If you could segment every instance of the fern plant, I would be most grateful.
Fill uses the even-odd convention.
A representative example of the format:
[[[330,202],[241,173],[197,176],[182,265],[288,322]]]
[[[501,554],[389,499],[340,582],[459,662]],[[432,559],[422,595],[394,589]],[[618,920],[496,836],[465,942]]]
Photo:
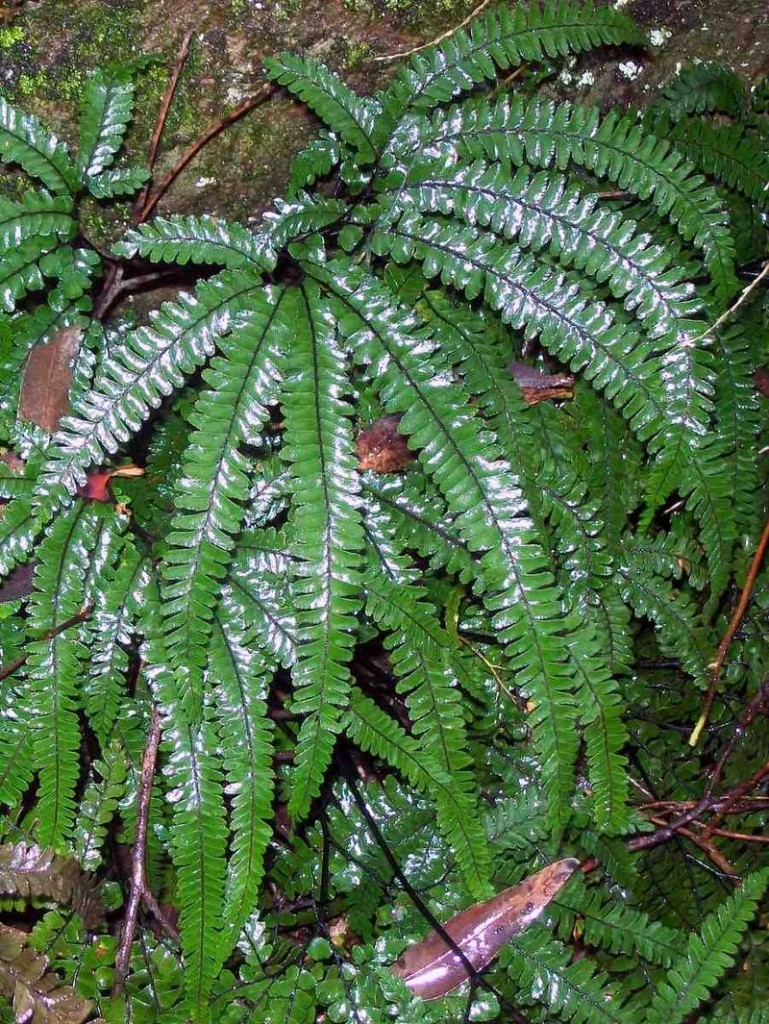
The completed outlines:
[[[759,306],[745,301],[725,327],[721,316],[739,293],[741,268],[766,255],[766,119],[732,79],[682,79],[644,115],[580,107],[536,94],[537,68],[595,46],[643,43],[631,21],[611,8],[551,0],[540,6],[495,9],[409,62],[376,97],[358,97],[336,74],[307,57],[277,55],[264,62],[268,78],[305,102],[326,127],[295,159],[288,191],[256,231],[212,217],[176,214],[133,225],[110,250],[83,235],[78,201],[131,195],[147,172],[114,164],[131,114],[132,88],[126,68],[96,73],[84,94],[76,157],[31,117],[0,100],[0,156],[33,182],[18,200],[2,200],[3,507],[0,556],[8,612],[0,622],[4,719],[0,739],[0,791],[6,830],[103,872],[116,910],[119,880],[149,914],[117,944],[104,920],[91,931],[49,909],[29,938],[106,1020],[281,1021],[528,1019],[586,1021],[684,1020],[720,984],[706,1019],[735,1021],[766,950],[761,940],[740,977],[728,974],[768,882],[750,839],[762,828],[767,737],[747,728],[764,713],[765,644],[748,629],[736,645],[700,751],[685,745],[710,682],[709,668],[760,532],[766,497],[759,452],[764,413],[752,382],[765,332]],[[425,934],[425,900],[440,920],[563,854],[582,856],[589,874],[559,895],[553,913],[506,948],[492,981],[427,1006],[387,970],[407,942]],[[106,260],[110,272],[148,262],[182,265],[191,286],[138,325],[120,313],[108,322],[97,281]],[[574,397],[531,402],[520,366],[544,389],[568,372]],[[667,813],[701,801],[703,775],[713,780],[687,833]],[[67,406],[47,429],[37,413],[55,394]],[[530,73],[514,96],[497,79],[511,67]],[[702,824],[701,815],[740,813],[740,828]],[[714,109],[734,117],[732,126],[689,116]],[[128,877],[114,847],[134,848]],[[15,932],[3,962],[23,955]],[[158,731],[161,771],[152,779]],[[575,935],[590,954],[573,958]]]

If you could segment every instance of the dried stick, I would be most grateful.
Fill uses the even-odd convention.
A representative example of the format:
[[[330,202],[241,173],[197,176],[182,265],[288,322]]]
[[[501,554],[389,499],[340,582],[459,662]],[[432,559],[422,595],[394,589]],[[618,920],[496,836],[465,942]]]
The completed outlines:
[[[689,840],[704,852],[720,871],[727,875],[737,878],[738,876],[731,864],[709,840],[705,835],[701,836],[684,827],[680,827],[676,830],[678,834]],[[664,820],[656,817],[649,818],[653,823],[664,826],[666,824]],[[697,821],[692,824],[703,826]]]
[[[710,804],[710,809],[715,813],[720,811],[722,806],[729,803],[726,814],[744,814],[769,810],[769,798],[758,797],[733,803],[720,796]],[[643,813],[651,811],[656,811],[662,815],[682,812],[696,806],[697,801],[670,801],[658,800],[638,805],[638,809]]]
[[[253,96],[243,102],[218,121],[212,125],[193,143],[161,182],[153,195],[146,200],[142,213],[142,220],[147,218],[162,197],[181,172],[204,147],[224,130],[276,93],[278,88],[272,84],[266,84]]]
[[[182,43],[159,110],[158,116],[148,152],[148,167],[151,172],[155,163],[160,142],[172,101],[176,91],[181,73],[190,51],[190,44],[193,34],[193,30],[189,30],[183,38]],[[141,190],[135,202],[134,207],[137,222],[142,223],[146,218],[145,208],[152,181],[148,181]]]
[[[679,817],[653,833],[637,837],[627,844],[627,849],[631,851],[652,848],[670,839],[685,826],[695,821],[705,812],[719,807],[712,823],[720,821],[730,812],[730,808],[739,801],[769,773],[769,762],[749,779],[735,786],[725,794],[714,796],[713,791],[721,779],[727,761],[738,742],[755,719],[769,705],[769,681],[764,681],[744,712],[709,779],[702,798],[698,801],[682,804],[688,808]]]
[[[711,825],[718,823],[728,814],[731,807],[745,795],[761,783],[765,778],[769,777],[769,762],[766,762],[753,776],[736,786],[730,793],[726,795],[721,806],[712,819]]]
[[[136,831],[131,854],[131,876],[129,884],[129,897],[116,958],[112,995],[118,995],[123,988],[129,967],[131,950],[136,932],[140,904],[144,900],[152,912],[160,909],[148,893],[145,864],[151,794],[161,736],[161,723],[159,710],[153,705],[148,733],[142,760],[137,802]],[[160,923],[169,926],[161,912],[159,913]]]
[[[89,618],[93,610],[91,605],[88,605],[79,612],[59,624],[59,625],[48,630],[35,639],[42,640],[47,640],[52,639],[64,631],[84,621]],[[4,666],[0,667],[0,681],[15,673],[25,664],[28,658],[27,653]]]
[[[432,46],[437,45],[460,29],[466,26],[492,2],[492,0],[483,0],[464,20],[457,25],[446,31],[431,41],[419,45],[408,50],[386,55],[376,57],[372,60],[378,63],[385,62],[389,62],[401,58],[407,57],[424,50]]]
[[[519,66],[510,74],[497,84],[489,94],[489,100],[495,99],[520,76],[528,70],[528,64],[524,63]]]
[[[743,833],[714,827],[710,824],[704,827],[708,833],[739,841],[756,843],[769,844],[769,836]]]
[[[735,302],[697,339],[698,343],[706,338],[715,331],[739,308],[740,308],[750,295],[763,279],[769,275],[769,261],[767,261],[758,275],[740,294]]]
[[[176,90],[181,71],[189,54],[189,45],[193,34],[191,30],[184,37],[160,107],[148,154],[148,166],[151,172],[155,162],[160,141],[172,100]],[[126,287],[124,280],[125,268],[122,264],[111,263],[105,276],[103,286],[94,301],[93,314],[95,319],[102,320]],[[147,181],[132,206],[132,223],[137,224],[144,222],[148,214],[147,202],[151,181]]]
[[[722,668],[730,645],[747,609],[769,541],[769,520],[767,520],[737,605],[733,613],[727,629],[718,647],[716,659],[710,667],[711,673],[711,683],[700,716],[688,740],[689,745],[693,747],[697,745],[699,738],[708,718],[714,702]]]

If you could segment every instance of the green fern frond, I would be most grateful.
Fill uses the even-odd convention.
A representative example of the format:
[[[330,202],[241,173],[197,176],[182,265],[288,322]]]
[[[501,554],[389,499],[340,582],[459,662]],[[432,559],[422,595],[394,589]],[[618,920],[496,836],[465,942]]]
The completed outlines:
[[[717,194],[669,142],[651,137],[633,114],[621,115],[614,111],[602,120],[598,108],[584,108],[565,103],[556,105],[539,100],[529,101],[519,97],[491,103],[485,100],[465,104],[403,126],[402,134],[391,143],[394,157],[403,162],[417,150],[427,149],[455,158],[481,159],[565,170],[572,162],[653,204],[659,215],[671,222],[682,237],[703,249],[708,269],[721,299],[736,291],[733,242],[726,226],[726,213]]]
[[[711,661],[717,644],[710,632],[704,625],[690,597],[685,591],[674,588],[664,580],[649,574],[648,569],[641,558],[634,558],[632,538],[627,537],[624,546],[623,564],[619,569],[623,596],[638,615],[648,617],[658,628],[658,641],[662,650],[674,657],[678,657],[686,671],[702,685],[706,684],[707,676],[706,667]]]
[[[462,291],[470,301],[481,295],[492,308],[499,311],[503,321],[531,336],[536,333],[547,348],[605,393],[628,419],[637,435],[645,441],[662,434],[666,421],[662,404],[658,401],[659,371],[651,344],[615,320],[609,309],[599,302],[589,303],[573,281],[509,247],[492,241],[473,230],[421,219],[416,214],[404,213],[397,224],[375,234],[371,243],[376,251],[402,262],[420,258],[426,277],[438,277]]]
[[[681,332],[680,319],[691,316],[698,310],[689,285],[680,284],[681,272],[671,267],[671,254],[660,245],[650,245],[647,237],[636,232],[634,222],[625,219],[618,212],[600,208],[597,195],[585,195],[559,175],[543,173],[532,175],[522,168],[513,177],[500,165],[475,161],[472,165],[452,167],[423,162],[410,172],[405,184],[399,186],[387,214],[395,219],[400,211],[415,207],[423,213],[453,215],[473,227],[480,224],[509,241],[515,239],[523,247],[536,252],[546,249],[565,266],[572,266],[608,285],[613,296],[622,299],[626,309],[633,311],[653,338]]]
[[[649,1024],[679,1024],[704,1000],[734,962],[742,935],[756,911],[756,907],[769,883],[769,870],[765,869],[746,876],[739,890],[727,899],[705,919],[700,930],[690,936],[686,951],[675,960],[664,983],[658,987],[650,1008]]]
[[[12,807],[18,806],[21,799],[28,789],[34,774],[32,766],[33,721],[31,713],[25,706],[17,689],[10,685],[11,680],[6,680],[0,687],[0,699],[5,707],[15,709],[14,713],[4,716],[0,733],[0,803]]]
[[[350,685],[348,664],[357,630],[356,615],[362,606],[361,583],[363,536],[360,513],[360,480],[354,469],[351,405],[343,397],[349,388],[346,378],[346,359],[336,340],[333,319],[312,287],[296,294],[290,367],[284,391],[287,443],[283,454],[291,466],[293,502],[292,527],[296,560],[292,572],[292,601],[297,613],[297,657],[292,673],[294,689],[293,709],[304,717],[299,733],[289,809],[293,817],[304,818],[328,767]]]
[[[261,270],[271,269],[275,260],[269,257],[260,238],[242,226],[225,222],[209,216],[173,215],[168,218],[157,218],[128,231],[120,242],[112,248],[115,253],[129,259],[138,253],[154,262],[173,262],[184,265],[191,261],[198,263],[210,263],[233,269],[253,266]]]
[[[391,652],[390,661],[398,678],[397,689],[406,695],[414,735],[420,738],[445,770],[453,775],[458,789],[476,796],[471,779],[465,770],[470,763],[462,703],[462,690],[474,691],[471,662],[460,650],[454,626],[441,626],[427,591],[419,584],[420,572],[401,548],[401,543],[389,514],[375,503],[367,502],[365,510],[365,530],[370,552],[370,572],[367,590],[367,612],[389,635],[385,642]],[[473,818],[474,811],[468,807],[469,816]]]
[[[598,497],[600,514],[610,551],[619,550],[621,537],[626,528],[628,518],[641,502],[642,465],[644,453],[641,445],[629,432],[619,413],[608,403],[603,402],[595,390],[577,381],[573,400],[567,407],[569,431],[586,454],[585,479],[589,493]]]
[[[52,196],[42,192],[29,192],[24,195],[20,202],[13,202],[6,199],[0,199],[0,248],[3,252],[3,258],[28,239],[40,239],[53,236],[65,241],[71,239],[76,232],[77,228],[73,215],[72,201],[69,196]]]
[[[755,1007],[748,1009],[733,1006],[732,1000],[727,997],[726,1004],[717,1006],[714,1011],[707,1019],[714,1024],[769,1024],[769,1007]]]
[[[57,438],[59,446],[41,480],[46,488],[63,484],[70,492],[85,481],[85,468],[94,463],[99,463],[133,435],[154,408],[212,354],[219,339],[230,331],[235,315],[248,308],[259,287],[260,281],[246,270],[225,271],[198,286],[193,296],[182,295],[177,302],[165,304],[154,318],[151,326],[141,327],[123,336],[121,346],[112,349],[101,365],[92,389],[75,403],[71,416],[65,418]]]
[[[235,536],[242,522],[252,465],[240,449],[244,442],[253,438],[269,415],[269,404],[276,400],[282,375],[283,356],[293,327],[284,306],[285,292],[264,290],[253,297],[251,309],[239,315],[218,343],[222,356],[215,358],[204,374],[209,389],[203,391],[189,417],[194,428],[175,498],[177,513],[172,520],[165,553],[163,603],[168,653],[190,702],[187,709],[193,723],[199,712],[203,670],[207,660],[207,645],[217,597],[231,557]]]
[[[560,797],[571,790],[576,734],[574,727],[573,674],[568,664],[568,637],[573,629],[531,527],[517,482],[503,465],[490,435],[468,411],[467,398],[455,382],[449,399],[435,345],[417,337],[415,317],[402,312],[391,295],[375,281],[339,261],[327,271],[313,266],[308,272],[323,279],[338,300],[340,322],[352,345],[369,364],[387,411],[402,414],[401,426],[418,452],[420,462],[444,494],[460,535],[478,557],[477,575],[487,608],[494,613],[494,625],[517,673],[518,685],[536,705],[532,720],[547,786],[553,794],[553,814],[559,813]]]
[[[56,240],[50,236],[35,236],[27,239],[10,252],[5,254],[0,269],[0,304],[6,313],[11,313],[16,309],[17,303],[30,292],[43,289],[45,284],[41,263],[56,247]]]
[[[290,536],[284,531],[269,527],[260,527],[242,531],[238,541],[238,552],[243,562],[248,564],[249,570],[259,574],[268,573],[275,577],[285,575],[289,570],[292,556]]]
[[[102,850],[109,827],[116,815],[119,803],[125,795],[128,772],[127,754],[118,741],[103,749],[103,757],[95,761],[91,770],[91,776],[79,804],[78,815],[74,830],[74,852],[79,862],[89,870],[93,871],[101,865],[103,859]]]
[[[700,527],[700,539],[707,557],[710,573],[710,589],[714,596],[721,594],[727,584],[730,570],[732,566],[733,546],[736,539],[736,530],[729,510],[734,498],[726,468],[728,464],[723,442],[720,438],[710,438],[705,442],[692,448],[689,454],[689,463],[684,465],[680,481],[680,491],[686,498],[686,506],[698,519]]]
[[[471,829],[468,837],[466,825],[455,803],[452,779],[421,746],[396,722],[354,687],[350,693],[349,710],[345,722],[347,734],[365,751],[381,758],[405,777],[417,789],[430,795],[436,802],[438,826],[453,849],[470,891],[478,892],[478,860],[477,837]]]
[[[134,88],[129,71],[123,67],[112,70],[97,69],[88,79],[83,89],[79,127],[79,146],[75,162],[76,171],[83,179],[96,177],[110,167],[122,145],[124,136],[133,114]]]
[[[94,627],[89,670],[83,682],[83,705],[90,725],[104,750],[120,720],[127,694],[125,685],[129,662],[128,649],[138,626],[137,591],[147,568],[134,544],[126,544],[121,553],[120,563],[94,595]]]
[[[465,387],[472,393],[506,456],[520,474],[530,513],[543,537],[548,538],[548,525],[556,530],[553,559],[562,566],[563,583],[573,606],[597,629],[602,650],[610,654],[609,660],[616,671],[632,661],[625,608],[615,587],[611,586],[612,560],[609,554],[609,544],[594,502],[586,499],[584,485],[580,483],[588,469],[578,470],[582,442],[578,439],[563,459],[554,460],[544,434],[533,421],[531,409],[525,405],[507,367],[510,339],[498,336],[498,325],[490,324],[476,311],[461,307],[441,292],[425,292],[418,306],[433,327],[442,349],[461,372]],[[562,446],[571,437],[571,433],[560,431],[559,441]]]
[[[358,96],[336,75],[323,65],[307,57],[303,58],[288,53],[275,57],[271,57],[263,62],[267,76],[300,97],[324,122],[330,130],[337,134],[356,151],[360,163],[371,163],[376,155],[373,133],[378,106],[374,100]]]
[[[276,200],[273,209],[265,212],[263,234],[266,250],[275,260],[280,251],[286,248],[290,241],[310,235],[330,226],[343,221],[348,212],[347,204],[340,200],[325,197],[321,198],[300,191],[290,201]]]
[[[653,537],[646,535],[627,535],[626,539],[639,573],[643,564],[646,573],[670,580],[685,580],[689,586],[697,590],[703,589],[708,583],[708,572],[703,557],[701,546],[691,542],[686,535],[672,529],[668,532],[661,532]]]
[[[212,633],[208,672],[215,687],[214,707],[221,741],[226,793],[231,800],[230,831],[230,857],[228,861],[223,913],[224,929],[233,946],[255,905],[264,869],[263,860],[271,835],[273,781],[272,758],[272,724],[266,713],[266,692],[272,674],[262,655],[246,644],[247,634],[242,625],[225,604],[219,610]]]
[[[397,224],[375,234],[372,243],[376,251],[391,254],[398,262],[421,258],[426,277],[440,276],[473,299],[481,293],[489,304],[500,311],[503,320],[530,334],[538,333],[543,344],[602,389],[627,418],[637,435],[654,449],[664,447],[665,455],[657,470],[666,469],[664,495],[680,485],[702,523],[703,537],[715,572],[727,565],[730,541],[718,517],[728,499],[718,475],[719,461],[698,441],[709,420],[712,370],[708,359],[693,347],[690,324],[658,362],[654,348],[597,301],[588,306],[587,298],[569,278],[549,270],[511,248],[499,246],[468,227],[460,230],[405,213]],[[660,380],[671,394],[661,402]]]
[[[513,939],[509,945],[503,948],[501,964],[509,973],[519,992],[518,999],[529,1004],[544,1002],[550,1013],[557,1013],[559,1019],[580,1024],[643,1024],[644,1018],[628,1004],[626,997],[587,956],[572,963],[569,950],[548,935],[541,926],[534,925]]]
[[[418,745],[399,724],[384,712],[369,698],[356,689],[352,689],[350,694],[349,709],[346,720],[347,731],[351,737],[363,750],[383,759],[423,792],[433,792],[442,786],[450,789],[450,780],[430,756],[423,756]]]
[[[627,759],[622,752],[629,738],[623,719],[623,704],[621,692],[606,666],[599,661],[584,656],[576,646],[571,656],[576,664],[579,687],[577,694],[580,718],[584,728],[584,739],[588,768],[588,776],[593,798],[593,807],[596,824],[599,830],[616,834],[626,830],[630,819]]]
[[[58,282],[49,295],[49,300],[58,312],[63,312],[63,307],[69,305],[74,308],[90,309],[90,301],[76,302],[91,285],[100,256],[91,250],[73,249],[51,236],[33,236],[5,255],[0,263],[0,303],[7,313],[14,312],[18,303],[28,292],[51,286],[53,282]]]
[[[18,165],[30,176],[36,178],[51,191],[57,193],[74,193],[77,188],[77,174],[64,144],[48,131],[33,115],[20,112],[0,96],[0,160],[6,163]]]
[[[423,109],[443,104],[480,83],[496,78],[498,68],[504,70],[525,63],[541,62],[603,45],[627,43],[643,44],[644,36],[628,18],[610,7],[598,7],[569,0],[547,0],[544,4],[521,5],[512,9],[501,5],[474,19],[468,32],[458,28],[442,45],[415,56],[407,66],[399,70],[393,83],[382,97],[383,107],[393,120],[410,107]]]
[[[341,158],[341,147],[338,139],[333,133],[323,132],[316,136],[293,158],[290,170],[289,195],[294,197],[300,192],[315,183],[317,179],[324,177],[338,164]]]
[[[133,195],[149,180],[150,175],[148,170],[142,167],[132,166],[130,167],[110,168],[93,177],[89,177],[86,182],[87,189],[95,199],[110,199]]]
[[[455,674],[456,659],[450,659],[451,640],[435,619],[421,589],[413,583],[404,587],[388,577],[386,566],[372,561],[369,571],[366,610],[381,627],[391,632],[387,642],[394,671],[398,679],[396,690],[405,695],[414,737],[450,777],[453,784],[456,817],[465,833],[465,860],[473,865],[472,890],[477,896],[483,894],[488,884],[489,857],[484,834],[477,812],[477,795],[472,775],[468,770],[470,764],[461,698],[460,681]],[[377,538],[372,538],[372,545],[378,550]],[[370,531],[373,521],[369,519],[366,525]]]
[[[566,907],[569,911],[558,932],[571,934],[578,917],[584,942],[591,947],[616,954],[629,954],[636,953],[650,963],[668,966],[680,955],[682,939],[681,933],[649,917],[646,913],[622,901],[609,898],[600,890],[586,889],[579,891],[577,885],[571,884],[568,889],[559,894],[555,902],[559,910]]]
[[[223,592],[223,601],[238,607],[240,618],[249,624],[253,638],[263,655],[268,652],[277,664],[289,669],[296,659],[296,619],[290,602],[287,583],[287,572],[278,576],[253,568],[248,559],[237,559],[234,563],[230,582]]]
[[[715,389],[715,405],[725,465],[722,477],[733,504],[731,514],[734,520],[737,536],[757,535],[763,510],[761,506],[759,472],[755,457],[761,429],[761,417],[760,398],[756,391],[754,379],[754,357],[750,347],[751,332],[740,325],[735,325],[718,335],[715,354],[719,368]]]
[[[711,63],[703,63],[681,68],[676,77],[661,91],[666,111],[674,121],[679,121],[687,115],[711,112],[720,112],[736,118],[742,113],[746,105],[747,93],[744,81],[728,66]]]
[[[221,760],[216,753],[219,748],[219,732],[210,703],[205,707],[199,725],[191,725],[184,714],[182,702],[177,700],[174,674],[168,669],[161,639],[151,630],[152,639],[144,648],[147,677],[162,713],[163,745],[168,761],[165,771],[169,786],[168,799],[173,808],[170,835],[171,856],[176,870],[175,902],[179,909],[179,924],[184,962],[185,1007],[188,1018],[200,1024],[209,1020],[209,1000],[212,986],[230,949],[229,938],[224,932],[224,905],[227,837]],[[158,617],[160,610],[156,595],[149,594],[147,604],[152,606],[152,614]]]
[[[752,202],[763,208],[769,207],[769,160],[759,141],[746,133],[744,127],[739,125],[721,125],[717,128],[705,121],[687,120],[677,125],[654,126],[655,132],[665,132],[665,137],[671,139],[693,164],[706,174],[743,195]]]
[[[387,517],[393,528],[400,536],[409,538],[409,546],[428,559],[433,569],[442,569],[465,584],[474,578],[475,572],[472,555],[453,524],[453,518],[448,511],[441,495],[429,482],[416,476],[399,479],[388,479],[371,474],[363,481],[367,495],[375,501],[378,515]]]
[[[33,720],[32,765],[39,778],[39,790],[35,813],[36,823],[35,834],[42,845],[62,848],[70,836],[75,818],[75,790],[79,773],[77,753],[81,739],[77,713],[80,703],[80,684],[86,652],[72,627],[47,639],[31,640],[27,665],[26,698]],[[34,589],[28,603],[30,628],[39,633],[49,632],[81,612],[84,606],[82,563],[94,549],[99,523],[98,514],[79,502],[67,513],[59,516],[48,534],[36,550],[38,562],[34,576]]]

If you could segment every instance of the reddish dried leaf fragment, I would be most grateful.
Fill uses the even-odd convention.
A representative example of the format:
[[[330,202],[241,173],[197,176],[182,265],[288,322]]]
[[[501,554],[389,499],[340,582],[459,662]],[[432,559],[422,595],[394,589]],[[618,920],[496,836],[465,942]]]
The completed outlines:
[[[359,434],[357,442],[358,470],[362,472],[368,470],[378,473],[393,473],[404,470],[415,458],[408,448],[404,436],[398,432],[397,427],[400,417],[396,415],[388,415],[377,420]]]
[[[133,465],[126,465],[113,470],[95,471],[89,473],[85,484],[77,489],[78,496],[88,500],[104,502],[111,502],[113,498],[109,489],[110,481],[114,478],[130,478],[144,475],[144,470]]]
[[[762,366],[755,368],[754,375],[754,380],[757,390],[766,397],[769,397],[769,368]]]
[[[574,376],[566,374],[548,374],[526,364],[513,361],[507,367],[511,375],[521,388],[524,400],[529,404],[534,404],[549,399],[568,399],[573,398]]]

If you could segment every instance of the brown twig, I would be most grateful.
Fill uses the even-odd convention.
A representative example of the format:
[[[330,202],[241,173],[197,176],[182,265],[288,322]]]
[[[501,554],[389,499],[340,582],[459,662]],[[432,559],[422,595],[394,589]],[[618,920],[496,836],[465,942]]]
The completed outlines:
[[[183,38],[181,46],[160,107],[155,127],[149,148],[147,162],[151,172],[155,163],[160,142],[182,70],[189,55],[193,30],[189,30]],[[137,223],[142,223],[146,219],[147,213],[145,209],[151,185],[151,178],[141,190],[134,204],[134,212]]]
[[[57,626],[50,629],[34,639],[41,640],[47,640],[52,639],[64,631],[84,621],[90,617],[93,609],[91,605],[88,605],[79,612],[61,623]],[[0,681],[15,673],[25,664],[28,658],[28,654],[25,654],[4,666],[0,667]]]
[[[699,835],[684,827],[678,827],[677,833],[687,839],[704,852],[720,871],[729,876],[739,877],[731,864],[709,840],[705,835]],[[664,826],[666,824],[664,820],[657,817],[649,818],[653,823]],[[692,823],[700,826],[699,822]]]
[[[152,283],[174,277],[179,273],[178,269],[153,271],[149,273],[128,278],[124,274],[125,269],[122,265],[114,268],[115,272],[106,277],[104,286],[94,304],[94,318],[102,320],[109,310],[120,297],[127,293]]]
[[[489,94],[489,100],[496,99],[500,94],[528,69],[528,64],[520,64],[514,71],[499,82]]]
[[[758,275],[740,294],[737,299],[697,340],[698,343],[706,338],[715,331],[738,309],[742,306],[754,290],[769,273],[769,261],[767,261]]]
[[[177,87],[180,74],[189,53],[189,46],[192,35],[191,31],[184,36],[174,69],[171,75],[160,107],[148,153],[148,166],[151,172],[155,162],[160,141],[164,129],[171,103]],[[98,320],[102,320],[125,289],[125,267],[118,263],[110,263],[101,290],[94,301],[93,317]],[[132,221],[134,225],[141,223],[146,219],[149,211],[147,205],[151,179],[142,188],[132,206]]]
[[[769,836],[743,833],[714,827],[712,825],[702,826],[707,829],[708,834],[712,834],[739,841],[769,844]]]
[[[243,102],[210,127],[193,143],[161,182],[152,196],[147,198],[142,213],[142,219],[146,219],[162,197],[181,172],[207,144],[224,130],[276,93],[278,88],[271,83],[265,85],[253,96]]]
[[[161,736],[161,723],[159,710],[153,705],[148,733],[142,760],[138,791],[135,836],[131,854],[131,875],[129,885],[129,897],[116,958],[112,994],[117,995],[122,990],[129,968],[131,951],[136,931],[140,904],[143,900],[148,908],[158,919],[162,926],[174,933],[147,887],[146,874],[146,852],[152,784],[155,772]]]
[[[745,795],[761,783],[765,778],[769,777],[769,762],[766,762],[763,766],[748,779],[733,788],[731,792],[726,795],[722,804],[709,825],[714,825],[721,821],[728,814],[731,807]]]
[[[679,813],[696,806],[697,801],[666,801],[660,800],[638,805],[638,809],[643,813],[650,811],[658,811],[661,815]],[[750,800],[741,800],[733,805],[730,801],[728,806],[725,810],[725,814],[743,814],[769,810],[769,797],[756,797]],[[720,811],[727,801],[722,795],[710,805],[710,809],[715,813]]]
[[[732,640],[740,625],[747,609],[752,593],[769,541],[769,520],[767,520],[760,540],[749,569],[745,583],[727,629],[719,645],[716,658],[710,667],[711,673],[711,681],[700,716],[688,741],[690,746],[696,746],[702,731],[707,721],[714,702],[722,668]]]
[[[493,1],[491,0],[483,0],[464,20],[457,25],[449,29],[431,41],[419,45],[408,50],[373,58],[375,63],[388,62],[413,55],[435,45],[439,45],[444,40],[454,34],[457,30],[465,27]]]
[[[697,819],[709,806],[709,798],[704,798],[690,809],[671,822],[663,824],[657,831],[639,836],[629,841],[625,847],[631,852],[654,848],[671,839],[684,827]]]
[[[701,799],[695,802],[683,802],[677,806],[686,808],[673,822],[663,822],[663,826],[655,832],[637,837],[627,844],[628,850],[633,851],[651,848],[669,840],[684,827],[700,818],[703,813],[717,809],[712,824],[722,820],[739,801],[769,774],[769,762],[753,775],[724,794],[714,795],[714,790],[720,781],[727,761],[736,746],[759,713],[765,710],[769,701],[769,681],[764,681],[744,712],[710,777]]]

